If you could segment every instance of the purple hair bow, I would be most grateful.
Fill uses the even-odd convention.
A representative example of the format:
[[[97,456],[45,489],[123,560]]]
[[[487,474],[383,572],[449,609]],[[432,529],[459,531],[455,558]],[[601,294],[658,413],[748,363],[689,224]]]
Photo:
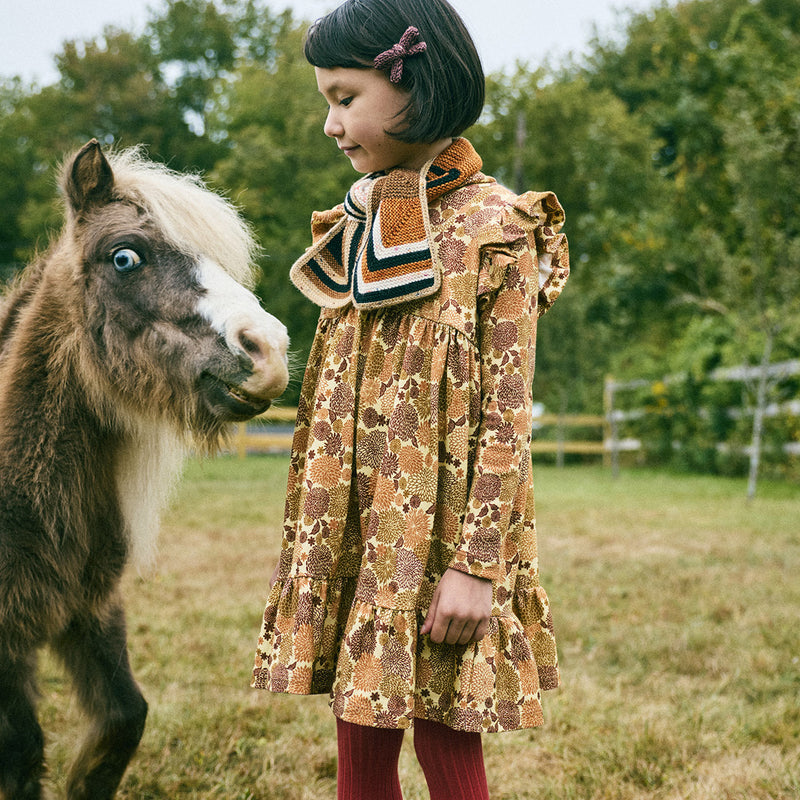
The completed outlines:
[[[409,26],[397,44],[377,56],[374,60],[374,68],[383,70],[390,69],[389,80],[396,85],[402,80],[404,58],[413,56],[423,53],[427,47],[425,41],[419,41],[419,30],[413,26]]]

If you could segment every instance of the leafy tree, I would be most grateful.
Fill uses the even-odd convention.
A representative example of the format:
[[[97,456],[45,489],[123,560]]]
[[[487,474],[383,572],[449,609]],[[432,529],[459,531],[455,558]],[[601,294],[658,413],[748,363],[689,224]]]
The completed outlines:
[[[0,177],[0,205],[5,211],[0,217],[0,280],[9,277],[27,257],[27,243],[17,211],[25,205],[28,187],[34,163],[30,133],[26,118],[22,109],[26,90],[19,79],[0,81]]]
[[[759,348],[760,372],[753,391],[753,425],[751,441],[748,498],[754,497],[759,469],[766,402],[776,382],[769,377],[768,369],[774,349],[785,342],[784,354],[798,354],[800,291],[800,190],[796,181],[800,164],[800,58],[797,54],[800,37],[748,9],[733,24],[729,36],[728,59],[737,66],[738,85],[730,86],[720,123],[723,134],[726,176],[733,192],[731,215],[739,234],[731,239],[715,240],[722,267],[719,297],[736,323],[742,356],[749,360],[752,344]]]
[[[261,260],[263,279],[260,291],[268,307],[288,323],[298,366],[305,363],[319,311],[288,282],[289,267],[312,241],[309,224],[312,211],[331,207],[341,201],[356,175],[334,145],[322,132],[326,107],[317,90],[313,72],[302,54],[305,24],[296,22],[288,11],[280,17],[268,59],[250,51],[244,57],[211,134],[225,141],[228,153],[217,163],[213,176],[235,197],[257,232],[265,254]],[[300,386],[290,386],[290,400]]]
[[[470,134],[485,159],[485,169],[518,191],[529,188],[554,190],[565,209],[572,275],[564,296],[541,325],[537,369],[537,393],[551,408],[577,410],[600,407],[603,376],[610,366],[609,355],[619,351],[621,338],[641,331],[644,322],[663,298],[667,274],[657,265],[664,242],[660,231],[665,207],[651,200],[658,195],[651,156],[654,146],[646,126],[630,114],[623,103],[607,89],[593,89],[585,79],[566,72],[555,76],[521,67],[513,74],[492,76],[489,81],[487,110],[479,125]]]
[[[736,180],[729,158],[737,159],[729,149],[731,110],[762,104],[751,88],[768,83],[780,98],[793,69],[796,75],[798,15],[780,0],[755,4],[745,0],[696,0],[634,16],[622,45],[598,43],[585,72],[592,88],[610,90],[649,127],[659,144],[653,155],[663,180],[658,191],[670,193],[670,219],[666,221],[666,246],[661,254],[670,276],[670,300],[673,306],[689,303],[689,313],[717,313],[726,307],[721,300],[726,279],[714,241],[733,242],[742,234],[733,209],[739,195],[731,182]]]
[[[27,176],[22,201],[10,204],[5,228],[0,229],[0,245],[7,254],[2,259],[28,259],[37,243],[57,223],[59,211],[55,199],[54,169],[64,156],[94,136],[106,145],[123,146],[144,143],[153,159],[165,161],[175,168],[208,172],[225,152],[225,144],[205,131],[205,118],[222,102],[240,50],[246,51],[250,43],[241,41],[256,12],[253,2],[228,3],[222,11],[206,0],[173,0],[152,20],[142,36],[108,26],[98,37],[85,41],[67,41],[56,58],[59,80],[44,88],[16,86],[13,92],[4,88],[0,110],[0,128],[17,132],[4,152],[18,171],[24,167]],[[262,29],[267,28],[272,17],[261,8]],[[5,173],[5,190],[10,194],[12,169]],[[256,49],[263,53],[269,44],[261,41]]]
[[[698,0],[657,8],[652,13],[633,15],[624,43],[598,43],[585,72],[591,87],[610,90],[649,129],[657,143],[651,156],[663,179],[657,191],[669,193],[669,214],[663,229],[665,244],[660,261],[669,272],[669,292],[661,300],[675,304],[691,300],[693,306],[684,313],[695,313],[716,287],[720,278],[715,261],[702,259],[703,237],[695,235],[698,230],[715,229],[726,235],[731,234],[730,192],[721,157],[722,133],[718,117],[725,100],[725,88],[732,80],[731,66],[718,56],[732,18],[743,7],[749,5],[749,0]]]
[[[747,0],[695,0],[634,17],[623,44],[598,45],[586,71],[588,83],[597,90],[608,89],[648,126],[659,143],[653,155],[661,177],[658,192],[670,198],[658,255],[669,280],[661,318],[676,345],[672,352],[694,353],[708,346],[690,339],[702,327],[692,323],[692,317],[723,316],[729,337],[716,340],[707,360],[708,370],[723,360],[731,364],[754,360],[766,364],[773,352],[787,358],[798,354],[798,192],[796,186],[798,163],[798,86],[800,13],[790,4],[774,0],[752,3]],[[769,388],[763,380],[754,390],[756,413],[751,452],[757,454],[763,408]],[[751,468],[751,493],[758,461],[756,454]],[[624,352],[628,357],[637,352],[628,346]]]

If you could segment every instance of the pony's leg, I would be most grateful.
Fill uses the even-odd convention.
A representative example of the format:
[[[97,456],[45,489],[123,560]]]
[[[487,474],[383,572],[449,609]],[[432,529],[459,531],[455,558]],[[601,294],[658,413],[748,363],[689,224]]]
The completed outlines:
[[[121,605],[115,605],[101,617],[75,619],[53,645],[73,679],[80,704],[90,719],[90,730],[70,771],[67,784],[67,800],[106,800],[113,797],[128,764],[137,748],[145,727],[147,704],[133,678],[128,659],[124,614]]]
[[[41,728],[37,720],[35,708],[35,677],[36,661],[34,653],[22,659],[13,658],[0,648],[0,797],[4,800],[39,800],[41,796],[41,779],[43,774],[44,742]]]

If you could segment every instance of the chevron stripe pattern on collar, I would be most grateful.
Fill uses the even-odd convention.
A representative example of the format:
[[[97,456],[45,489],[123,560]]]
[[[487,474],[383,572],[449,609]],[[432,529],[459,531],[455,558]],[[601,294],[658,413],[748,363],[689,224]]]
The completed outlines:
[[[464,184],[482,168],[481,159],[466,139],[458,138],[428,166],[418,172],[396,169],[385,175],[373,174],[361,179],[352,186],[344,202],[345,219],[340,221],[293,266],[292,279],[313,301],[323,306],[340,307],[350,300],[358,308],[375,308],[425,297],[437,291],[440,285],[439,267],[431,255],[428,207],[430,202]]]

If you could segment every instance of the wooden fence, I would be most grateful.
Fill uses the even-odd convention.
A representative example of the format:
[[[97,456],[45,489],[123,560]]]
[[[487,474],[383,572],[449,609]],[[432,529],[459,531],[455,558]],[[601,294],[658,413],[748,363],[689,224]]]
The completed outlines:
[[[655,386],[652,380],[616,381],[609,376],[605,379],[602,414],[563,414],[541,413],[533,416],[533,439],[531,448],[533,453],[555,454],[558,465],[562,465],[567,454],[602,457],[603,463],[617,473],[621,453],[643,452],[644,446],[639,438],[623,435],[623,431],[638,433],[639,423],[651,410],[621,402],[622,396],[630,391]],[[251,453],[268,452],[289,452],[297,408],[275,406],[253,421],[236,425],[229,446],[241,459]],[[713,370],[707,377],[710,381],[748,382],[757,376],[760,367],[742,367]],[[800,360],[770,364],[766,369],[768,375],[778,381],[796,378],[800,373]],[[800,398],[768,405],[764,411],[766,417],[800,416]],[[800,441],[791,441],[782,446],[788,455],[800,455]],[[752,408],[725,409],[730,417],[752,415]],[[684,380],[685,376],[666,376],[659,381],[664,386]]]
[[[638,442],[626,441],[611,442],[610,435],[612,428],[606,416],[583,414],[541,414],[533,418],[533,430],[534,436],[531,448],[533,453],[550,453],[556,455],[558,464],[562,464],[565,454],[592,455],[602,456],[605,463],[610,464],[612,455],[615,451],[638,449]],[[273,406],[266,412],[248,423],[238,423],[235,427],[229,446],[241,459],[249,454],[271,452],[287,452],[291,449],[292,431],[297,409],[288,407]],[[571,431],[578,428],[592,431],[592,438],[577,440],[570,438]]]
[[[610,440],[615,442],[621,429],[638,432],[653,414],[667,422],[680,415],[691,418],[693,423],[705,424],[705,431],[676,437],[668,444],[674,453],[689,452],[694,445],[702,453],[709,450],[708,439],[713,437],[711,445],[720,458],[745,457],[750,460],[750,479],[748,498],[754,493],[756,477],[765,448],[763,444],[765,422],[769,421],[774,433],[781,437],[770,446],[770,456],[776,464],[791,467],[790,461],[800,455],[800,424],[796,421],[800,416],[800,359],[785,361],[714,369],[694,380],[691,400],[682,399],[679,390],[677,401],[669,399],[669,387],[689,384],[689,376],[685,374],[663,376],[659,381],[643,379],[618,382],[608,376],[605,381],[604,408],[611,429]],[[716,383],[740,384],[740,401],[735,405],[704,395],[702,387]],[[729,424],[722,427],[709,425],[713,415],[718,419],[725,418]],[[616,452],[612,456],[612,466],[616,474],[618,466]],[[700,444],[693,443],[693,436]]]
[[[294,424],[298,408],[276,405],[269,408],[266,412],[250,421],[235,424],[230,442],[231,449],[235,451],[239,458],[245,458],[249,453],[280,452],[289,452],[291,448]]]
[[[615,439],[618,428],[626,423],[635,423],[653,411],[640,407],[630,407],[620,401],[620,394],[654,386],[658,383],[664,389],[670,385],[686,381],[687,375],[680,374],[665,376],[658,381],[643,379],[616,382],[612,377],[606,377],[604,395],[604,410],[610,426],[610,439]],[[746,366],[714,369],[704,377],[710,382],[732,382],[752,385],[757,381],[762,371],[773,387],[782,381],[797,379],[800,374],[800,359],[774,362],[763,368],[759,366]],[[800,416],[800,398],[767,403],[763,409],[764,416],[769,419]],[[723,409],[723,413],[731,419],[753,418],[754,405],[743,402],[740,406]],[[790,441],[781,446],[784,452],[795,455],[800,453],[800,442]],[[695,412],[701,416],[708,416],[709,408],[701,407]],[[716,446],[723,449],[726,443],[720,442]]]

